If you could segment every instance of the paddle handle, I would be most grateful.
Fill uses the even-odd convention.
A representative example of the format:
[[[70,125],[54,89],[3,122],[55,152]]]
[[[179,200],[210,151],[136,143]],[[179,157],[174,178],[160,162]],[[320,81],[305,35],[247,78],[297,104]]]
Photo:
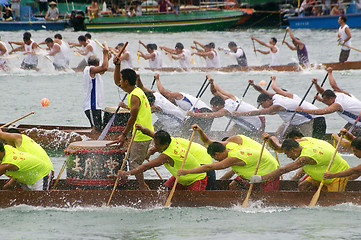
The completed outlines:
[[[324,184],[324,180],[323,178],[320,184],[318,189],[314,195],[309,205],[310,206],[315,206],[319,198],[320,194],[321,191]],[[335,151],[331,159],[326,171],[327,172],[329,171],[333,163],[334,159],[336,155],[341,142],[344,136],[345,135],[341,135],[335,148]]]
[[[171,201],[175,191],[177,183],[178,183],[180,177],[178,174],[177,176],[172,189],[164,206],[167,207],[169,207]],[[194,128],[190,139],[189,144],[187,149],[183,160],[181,165],[180,170],[183,169],[186,160],[192,143],[196,130],[195,132]]]
[[[153,169],[159,178],[160,180],[164,180],[163,179],[155,167]],[[148,161],[149,163],[149,159],[145,159]]]
[[[288,31],[286,30],[283,40],[281,45],[283,45],[284,42],[286,38]]]
[[[355,121],[352,126],[349,130],[350,133],[353,131],[356,126],[356,125],[360,119],[360,114]]]
[[[128,44],[128,42],[125,42],[124,46],[122,47],[120,51],[115,57],[118,58],[120,57],[123,52],[124,52],[126,47]]]
[[[204,88],[199,95],[197,94],[198,96],[196,102],[194,103],[189,111],[190,111],[192,112],[198,103],[200,99],[203,95],[206,90],[210,84],[210,82],[208,82]]]
[[[156,77],[154,75],[153,81],[151,87],[152,90],[154,86],[156,81]]]
[[[255,46],[254,40],[252,38],[253,47],[256,58],[257,58],[257,52]]]
[[[53,186],[53,189],[51,190],[55,190],[58,182],[59,182],[61,176],[64,171],[66,166],[67,160],[65,160],[63,165],[60,171],[59,172],[59,173],[55,182]]]
[[[257,175],[258,170],[261,160],[265,146],[266,140],[264,139],[263,141],[261,150],[259,158],[257,162],[257,164],[255,170],[254,175]],[[247,195],[243,203],[242,204],[242,208],[247,208],[248,206],[249,199],[253,188],[253,184],[250,184],[249,191],[248,189]]]
[[[328,73],[327,73],[324,78],[324,79],[321,84],[321,86],[322,88],[324,84],[328,77]],[[319,95],[319,92],[317,92],[316,95],[317,96],[313,99],[312,104],[314,104],[316,100],[318,95]]]
[[[208,77],[206,77],[203,83],[196,96],[196,98],[198,98],[202,91],[202,90],[206,83],[208,79]]]
[[[31,112],[15,120],[5,124],[1,126],[0,127],[1,128],[6,127],[20,120],[29,116],[30,115],[34,114],[36,112]]]
[[[129,145],[125,156],[122,163],[120,170],[123,170],[125,165],[125,163],[129,155],[130,150],[134,140],[137,130],[136,128],[133,134]],[[106,206],[108,207],[112,198],[113,195],[117,186],[119,181],[119,177],[117,177],[112,190],[111,194],[109,198]]]
[[[341,45],[344,46],[348,48],[352,49],[356,51],[361,52],[361,50],[350,46],[345,44]]]

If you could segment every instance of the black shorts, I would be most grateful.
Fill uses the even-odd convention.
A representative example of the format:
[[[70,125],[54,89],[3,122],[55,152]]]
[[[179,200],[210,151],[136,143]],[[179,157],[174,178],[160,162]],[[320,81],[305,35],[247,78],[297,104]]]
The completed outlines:
[[[39,2],[39,12],[45,12],[45,14],[48,10],[48,2]]]
[[[37,69],[37,64],[35,65],[33,65],[22,62],[21,65],[21,69],[28,70],[33,70]]]
[[[339,58],[339,62],[346,62],[348,59],[350,54],[350,50],[345,50],[341,49],[341,50]]]
[[[102,128],[102,110],[97,109],[94,109],[90,110],[86,110],[85,113],[89,120],[92,127],[96,126],[94,127],[98,130],[101,130]]]

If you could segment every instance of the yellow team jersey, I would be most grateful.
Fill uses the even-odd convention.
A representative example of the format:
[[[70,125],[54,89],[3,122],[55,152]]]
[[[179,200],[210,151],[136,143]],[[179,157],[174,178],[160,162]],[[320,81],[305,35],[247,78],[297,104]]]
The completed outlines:
[[[169,165],[168,163],[164,164],[164,165],[171,174],[175,177],[177,177],[177,172],[180,168],[182,164],[184,157],[185,157],[186,149],[176,139],[172,137],[171,142],[166,150],[161,153],[164,154],[171,158],[174,162],[174,166]],[[180,184],[184,186],[188,186],[195,182],[195,181],[203,179],[206,177],[206,173],[199,173],[195,174],[189,174],[180,176],[179,181]],[[199,167],[200,165],[194,156],[190,153],[189,152],[183,168],[184,169],[191,169]]]
[[[51,170],[54,170],[53,165],[49,157],[44,149],[32,139],[29,137],[23,134],[21,134],[22,138],[22,143],[20,147],[16,146],[16,149],[20,150],[18,151],[29,153],[33,155],[41,160],[51,168]]]
[[[40,179],[46,176],[52,170],[49,164],[45,164],[42,160],[28,153],[22,152],[11,146],[5,144],[5,155],[1,163],[4,164],[10,164],[14,165],[18,167],[18,171],[6,171],[5,175],[10,177],[15,180],[21,183],[28,185],[32,185]]]
[[[129,109],[131,109],[131,98],[133,95],[138,97],[140,100],[140,105],[137,117],[134,125],[137,123],[141,124],[143,127],[147,127],[148,128],[152,131],[154,130],[152,123],[151,114],[151,108],[147,98],[142,90],[138,87],[136,87],[127,97]],[[140,131],[137,131],[134,141],[147,141],[152,139],[152,138],[144,134]],[[133,133],[135,132],[135,128],[133,125]]]
[[[213,162],[212,157],[207,153],[207,149],[198,143],[192,142],[192,144],[190,148],[190,153],[195,157],[199,164],[203,165],[206,164],[212,164]],[[189,140],[182,138],[176,137],[178,138],[174,138],[182,145],[183,148],[187,149],[189,145]]]

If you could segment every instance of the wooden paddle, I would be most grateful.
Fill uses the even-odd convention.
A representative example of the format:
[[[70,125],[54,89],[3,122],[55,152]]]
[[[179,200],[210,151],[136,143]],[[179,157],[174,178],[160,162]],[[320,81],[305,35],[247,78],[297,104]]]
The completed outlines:
[[[319,198],[320,194],[321,191],[324,184],[324,180],[323,178],[320,184],[318,189],[314,195],[309,205],[310,206],[315,206]],[[341,135],[335,148],[335,151],[333,155],[327,168],[326,172],[330,172],[329,171],[331,167],[333,162],[336,155],[341,142],[344,136],[345,135]]]
[[[320,86],[323,87],[324,84],[328,77],[328,73],[327,73],[324,78],[324,79],[321,84]],[[319,92],[317,92],[315,97],[314,98],[312,102],[312,104],[314,104],[316,100],[318,95],[319,95]]]
[[[206,83],[208,79],[208,78],[207,76],[201,87],[196,96],[197,99],[195,103],[194,103],[189,111],[191,111],[192,112],[196,106],[202,96],[210,84],[210,83],[209,81],[206,85]]]
[[[252,40],[254,51],[254,52],[257,59],[257,54],[256,51],[257,53],[255,46],[254,40],[252,38]]]
[[[125,165],[125,161],[126,162],[129,155],[130,150],[133,144],[134,140],[137,130],[136,128],[133,134],[130,142],[125,156],[122,163],[120,170],[123,170]],[[120,178],[118,177],[117,177],[112,191],[106,206],[109,206],[111,200],[117,186]]]
[[[345,44],[341,45],[344,46],[359,52],[361,52],[361,50],[350,46]]]
[[[242,96],[242,97],[239,102],[235,110],[236,111],[237,111],[243,100],[250,86],[250,83],[248,83],[248,84]],[[227,124],[225,129],[224,132],[228,132],[227,131],[233,119],[233,117],[232,115],[228,123]]]
[[[34,114],[34,112],[31,112],[15,120],[5,124],[1,126],[0,127],[1,128],[6,127],[24,118],[25,118],[30,115]]]
[[[152,84],[151,83],[151,88],[150,89],[152,90],[154,86],[156,81],[156,77],[154,76]]]
[[[162,179],[163,181],[163,179],[159,173],[156,169],[155,166],[153,169],[161,181]],[[149,159],[145,159],[149,162],[150,162]]]
[[[115,58],[119,58],[124,51],[126,47],[128,44],[128,42],[125,42],[124,46],[122,47],[120,51],[115,57]]]
[[[272,81],[271,78],[266,88],[266,91],[269,90],[269,89],[271,85]],[[257,107],[258,110],[259,108],[261,105],[262,104],[258,104]]]
[[[64,164],[62,166],[61,170],[60,170],[56,180],[53,186],[52,190],[55,190],[58,182],[59,182],[61,176],[65,169],[67,161],[67,158],[64,162]]]
[[[169,207],[171,201],[175,191],[177,184],[179,180],[180,176],[179,175],[177,176],[172,189],[164,206],[167,207]],[[180,170],[183,169],[184,166],[192,143],[196,130],[195,132],[194,128],[190,139],[189,144],[184,157],[183,161],[181,165]]]
[[[282,45],[283,45],[287,35],[288,31],[286,30],[282,43]]]
[[[249,199],[253,188],[253,184],[250,184],[250,186],[246,197],[243,203],[242,204],[242,208],[247,208],[248,206]],[[263,153],[266,141],[265,138],[263,141],[261,150],[259,158],[256,166],[254,175],[257,175],[258,170],[260,163]]]

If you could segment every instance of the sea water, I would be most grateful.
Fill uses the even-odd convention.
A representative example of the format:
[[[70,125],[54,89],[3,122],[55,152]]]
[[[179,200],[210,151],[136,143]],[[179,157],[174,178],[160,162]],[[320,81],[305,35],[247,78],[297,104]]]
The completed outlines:
[[[361,207],[346,203],[332,207],[300,208],[264,207],[261,202],[251,202],[250,209],[242,209],[239,205],[228,209],[211,207],[193,208],[165,208],[159,207],[143,210],[122,207],[80,208],[65,209],[24,206],[18,206],[0,210],[2,225],[0,229],[0,239],[240,239],[360,239],[359,226]],[[44,57],[39,57],[39,71],[25,71],[18,68],[23,57],[20,53],[9,59],[11,71],[7,73],[0,72],[1,95],[0,122],[9,122],[31,111],[36,113],[18,123],[79,126],[88,126],[89,123],[82,109],[83,94],[83,75],[72,71],[60,72],[53,70],[52,63]],[[202,43],[215,42],[216,47],[227,47],[228,41],[234,41],[246,51],[249,65],[263,65],[270,62],[270,56],[258,54],[254,56],[251,35],[267,42],[270,37],[277,37],[282,65],[297,61],[296,52],[281,44],[284,33],[282,29],[265,30],[259,29],[221,32],[159,33],[93,33],[93,38],[102,42],[106,40],[109,46],[114,46],[118,43],[128,41],[134,65],[141,68],[139,72],[144,84],[149,87],[153,79],[153,72],[143,69],[149,65],[142,57],[138,63],[136,52],[139,48],[145,53],[144,48],[138,44],[139,39],[146,43],[155,43],[159,46],[173,47],[179,40],[188,49],[195,39]],[[301,97],[305,94],[313,77],[322,81],[327,71],[322,70],[307,70],[302,72],[239,72],[231,73],[209,72],[222,88],[241,98],[250,78],[257,83],[262,80],[269,81],[271,75],[276,75],[279,86]],[[311,62],[315,63],[330,62],[337,62],[340,49],[337,45],[337,33],[332,30],[295,30],[294,34],[306,44]],[[207,73],[194,71],[182,73],[160,73],[160,78],[164,86],[169,90],[180,91],[196,95]],[[334,76],[339,86],[361,99],[361,93],[359,80],[360,70],[334,71]],[[125,93],[113,84],[113,73],[108,72],[103,75],[104,83],[104,106],[116,105]],[[326,116],[327,122],[327,132],[338,132],[346,122],[335,113]],[[66,158],[60,150],[48,153],[53,160],[56,176]],[[281,121],[278,115],[267,116],[266,131],[271,132],[276,130]],[[21,41],[23,32],[1,32],[2,41]],[[57,33],[50,31],[32,32],[34,42],[40,42]],[[243,100],[255,106],[258,93],[253,89],[249,89]],[[78,36],[85,33],[68,31],[61,32],[65,41],[76,41]],[[214,120],[212,130],[223,130],[228,120],[223,118]],[[353,46],[360,46],[361,31],[352,29]],[[220,52],[222,66],[235,64],[235,60]],[[353,167],[361,162],[351,154],[341,154]],[[82,59],[70,52],[70,66],[75,67]],[[174,67],[178,66],[176,61],[170,61],[163,53],[163,62],[165,66]],[[350,60],[356,61],[361,58],[360,52],[351,51]],[[205,61],[194,55],[195,66],[203,66]],[[41,107],[41,100],[44,96],[50,100],[49,107]],[[170,176],[162,166],[157,169],[164,179]],[[145,178],[158,178],[154,171],[150,170],[145,173]],[[207,90],[202,98],[207,104],[212,96]],[[280,154],[281,166],[292,161]],[[313,88],[306,100],[311,101],[315,92]],[[291,178],[293,173],[285,174],[285,179]],[[219,171],[216,176],[221,177],[224,171]],[[325,107],[320,103],[315,104],[319,107]],[[266,49],[256,44],[256,48]],[[327,82],[324,88],[330,88]],[[99,47],[96,53],[101,54]]]

